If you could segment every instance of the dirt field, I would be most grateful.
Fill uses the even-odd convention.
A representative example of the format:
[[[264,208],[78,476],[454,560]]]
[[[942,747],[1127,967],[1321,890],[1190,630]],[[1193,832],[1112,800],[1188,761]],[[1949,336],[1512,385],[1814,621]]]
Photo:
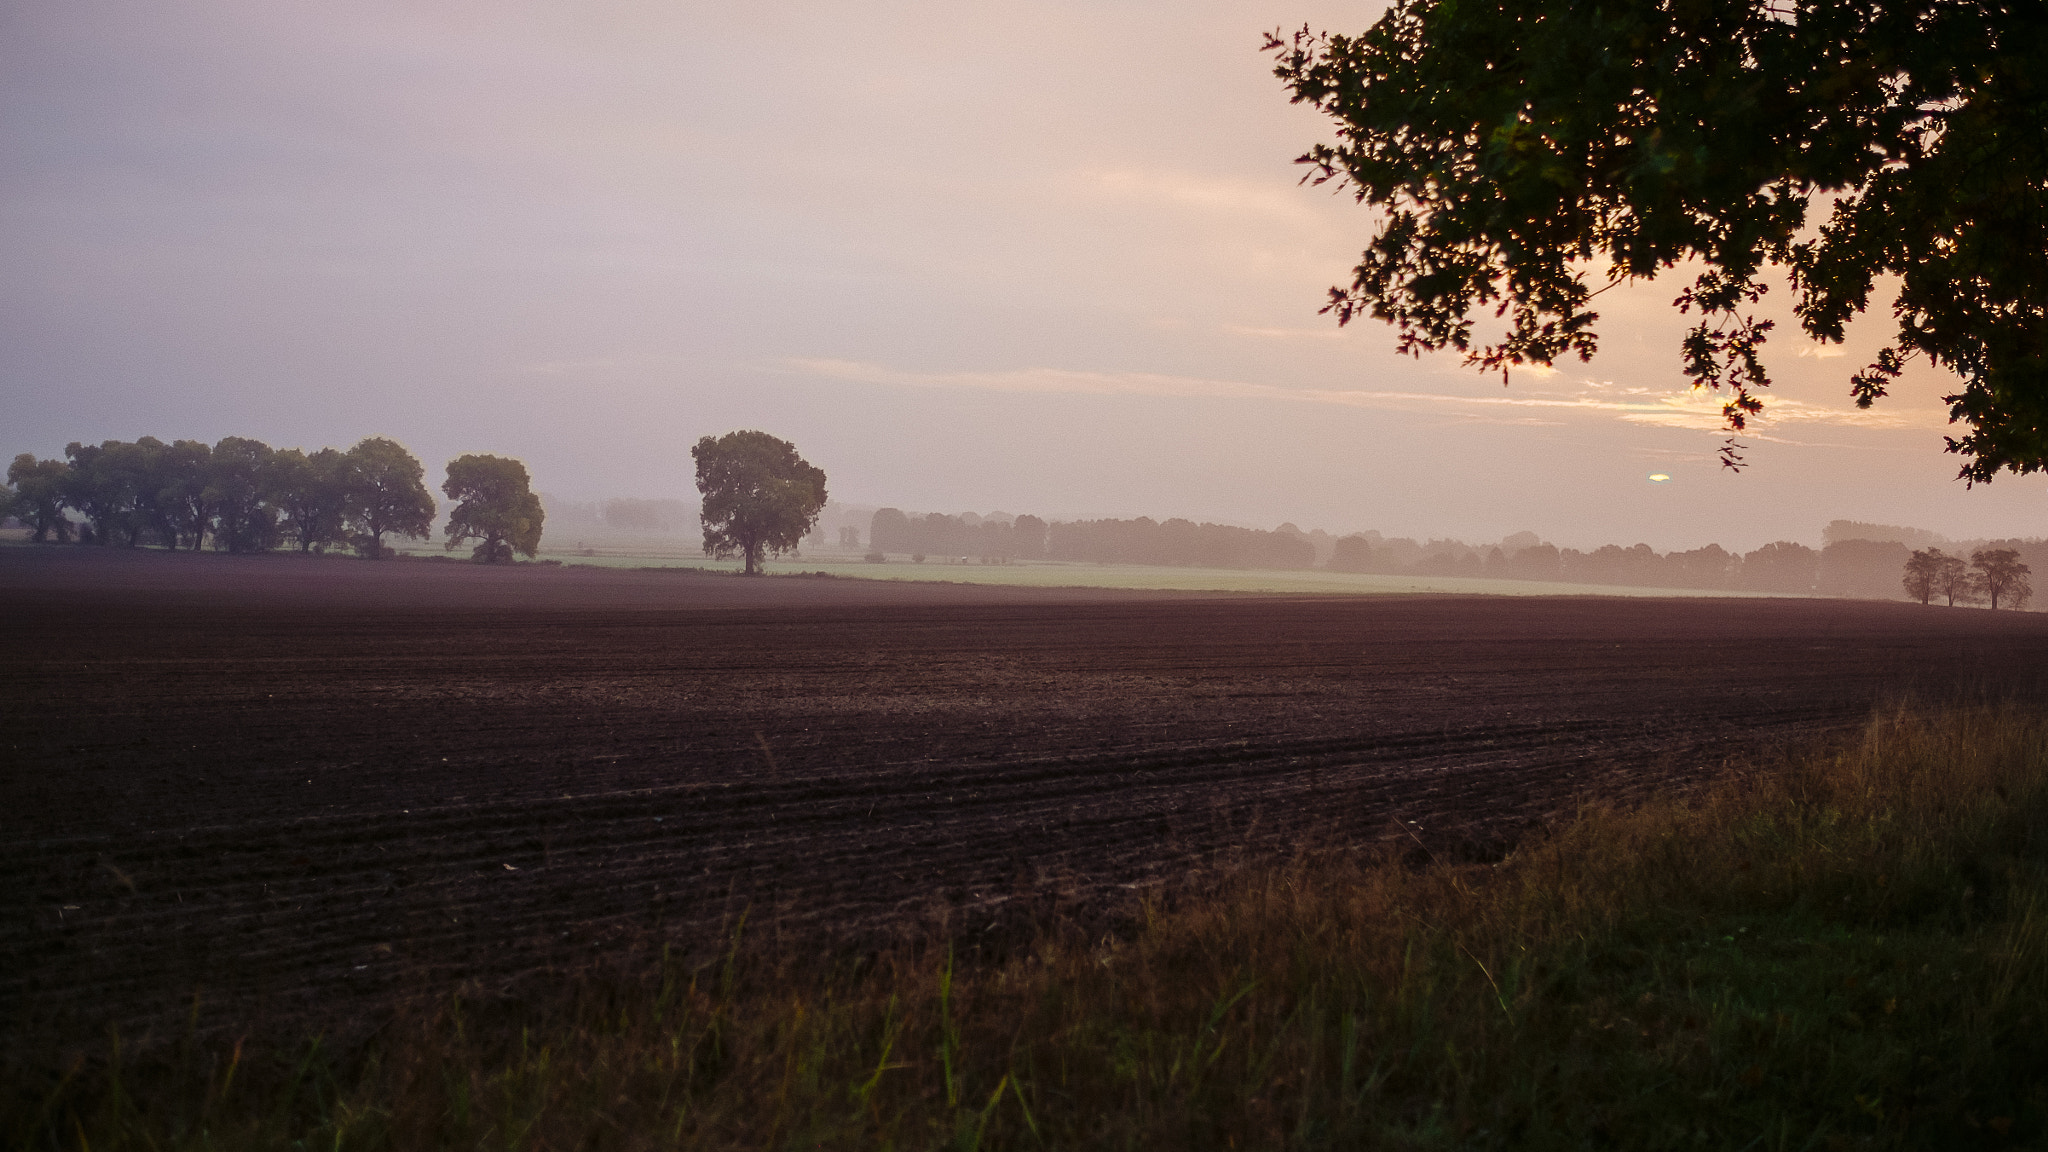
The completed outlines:
[[[0,781],[0,1019],[15,1038],[165,1027],[192,1007],[214,1025],[368,1016],[395,997],[442,994],[466,982],[487,991],[661,943],[708,958],[739,909],[820,948],[933,921],[972,935],[1040,914],[1057,901],[1086,906],[1312,836],[1378,840],[1404,820],[1430,852],[1483,854],[1586,795],[1609,798],[1683,783],[1739,747],[1856,723],[1897,693],[2031,692],[2048,685],[2048,616],[1845,601],[1234,597],[532,568],[0,547]]]

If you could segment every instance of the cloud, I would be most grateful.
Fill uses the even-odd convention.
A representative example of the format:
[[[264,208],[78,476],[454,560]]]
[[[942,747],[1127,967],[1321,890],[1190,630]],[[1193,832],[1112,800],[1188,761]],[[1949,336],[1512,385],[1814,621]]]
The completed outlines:
[[[1575,391],[1524,389],[1517,393],[1477,396],[1422,392],[1357,389],[1295,388],[1251,382],[1140,372],[1090,372],[1042,367],[980,372],[913,372],[865,362],[823,358],[792,358],[776,362],[775,369],[813,376],[891,386],[1038,393],[1253,399],[1402,411],[1455,412],[1492,422],[1551,423],[1574,412],[1601,415],[1640,425],[1711,431],[1723,430],[1723,394],[1696,389],[1658,395],[1632,387],[1619,396],[1603,392],[1612,382],[1581,381]],[[1856,409],[1820,405],[1781,396],[1767,396],[1765,417],[1752,419],[1758,430],[1781,423],[1830,424],[1885,429],[1946,426],[1945,413],[1907,409]]]

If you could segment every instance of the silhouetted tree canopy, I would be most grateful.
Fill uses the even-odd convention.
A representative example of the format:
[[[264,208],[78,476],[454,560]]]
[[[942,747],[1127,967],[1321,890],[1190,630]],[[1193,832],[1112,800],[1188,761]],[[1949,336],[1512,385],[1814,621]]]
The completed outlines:
[[[472,538],[479,541],[471,556],[484,563],[510,563],[515,552],[531,557],[536,554],[545,516],[538,496],[530,491],[530,478],[523,463],[515,459],[472,453],[449,461],[443,492],[457,503],[445,528],[448,550]]]
[[[1009,519],[981,519],[977,516],[953,516],[935,513],[912,517],[895,508],[880,508],[872,517],[869,536],[871,547],[880,552],[974,558],[999,561],[1038,559],[1044,555],[1048,525],[1039,517],[1024,515]]]
[[[743,557],[747,575],[758,574],[765,555],[793,551],[810,531],[827,502],[825,472],[804,461],[791,443],[755,430],[741,430],[718,437],[703,436],[692,449],[697,486],[703,496],[701,515],[705,553],[715,558]]]
[[[280,530],[303,552],[322,550],[345,540],[345,519],[354,472],[348,456],[334,448],[322,448],[310,455],[297,448],[276,451],[271,459],[270,496],[281,516]]]
[[[214,516],[214,507],[206,494],[212,447],[203,441],[177,440],[159,452],[154,483],[158,530],[165,545],[175,550],[183,539],[189,537],[193,551],[200,549]]]
[[[2020,561],[2019,551],[2012,549],[1988,548],[1974,551],[1971,556],[1974,587],[1994,610],[2003,605],[2016,610],[2022,608],[2031,595],[2030,566]]]
[[[1394,323],[1404,352],[1453,348],[1487,371],[1594,352],[1597,286],[1653,277],[1681,263],[1702,268],[1675,303],[1700,319],[1682,343],[1684,367],[1696,385],[1727,389],[1724,416],[1735,431],[1760,409],[1768,376],[1757,354],[1772,325],[1748,311],[1764,293],[1767,265],[1790,271],[1799,323],[1813,339],[1838,343],[1880,278],[1897,278],[1894,340],[1849,381],[1859,406],[1880,398],[1906,363],[1920,356],[1962,378],[1948,404],[1966,434],[1948,441],[1971,481],[2048,468],[2048,6],[1933,0],[1598,0],[1485,4],[1399,0],[1362,36],[1301,33],[1267,40],[1291,96],[1335,118],[1338,137],[1303,154],[1312,183],[1335,182],[1378,211],[1378,229],[1348,285],[1329,292],[1340,324],[1362,314]],[[1473,317],[1486,310],[1507,321],[1497,341],[1475,337]]]
[[[208,462],[205,497],[214,510],[216,546],[231,552],[267,551],[278,543],[277,510],[268,500],[273,450],[259,440],[229,436],[215,443]]]
[[[367,437],[347,451],[348,482],[345,521],[349,530],[357,535],[357,548],[372,559],[384,556],[383,536],[388,533],[418,539],[428,538],[436,508],[424,481],[424,466],[401,445],[384,437]]]
[[[1939,579],[1944,563],[1955,559],[1945,555],[1938,547],[1913,551],[1903,566],[1901,582],[1908,597],[1926,606],[1939,589]]]

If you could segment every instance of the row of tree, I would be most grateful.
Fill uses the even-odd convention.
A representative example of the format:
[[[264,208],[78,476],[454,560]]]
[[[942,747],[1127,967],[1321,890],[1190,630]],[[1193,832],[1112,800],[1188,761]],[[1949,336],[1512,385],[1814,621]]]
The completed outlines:
[[[2031,566],[2023,562],[2017,549],[1984,548],[1973,551],[1967,564],[1960,556],[1946,555],[1940,548],[1913,551],[1903,567],[1902,583],[1907,595],[1925,605],[1939,596],[1949,605],[1987,603],[1994,611],[2002,605],[2018,611],[2031,597]]]
[[[1707,590],[1733,590],[1875,598],[1897,597],[1902,566],[1922,555],[1896,539],[1865,539],[1851,534],[1860,529],[1893,536],[1909,530],[1835,521],[1822,550],[1782,540],[1742,554],[1714,545],[1660,554],[1645,544],[1578,550],[1545,543],[1532,533],[1517,533],[1492,546],[1476,547],[1457,540],[1418,541],[1366,532],[1334,539],[1321,532],[1305,533],[1290,524],[1268,531],[1174,519],[1158,523],[1148,518],[1048,522],[1032,515],[1007,518],[914,514],[888,507],[873,514],[869,546],[878,554],[1224,567],[1332,570],[1393,575],[1465,577]],[[1940,592],[1923,594],[1910,582],[1906,591],[1916,599],[1953,595],[1953,602],[2015,604],[2013,588],[2023,586],[2029,556],[2048,563],[2048,542],[1992,542],[1974,553],[1995,566],[2005,556],[2021,570],[2021,585],[1951,556],[1962,577],[1943,576]],[[1932,533],[1918,532],[1915,541],[1934,538]]]
[[[309,553],[348,546],[373,559],[391,554],[386,537],[427,539],[437,510],[419,461],[397,441],[368,437],[349,449],[275,449],[255,439],[229,436],[212,445],[189,439],[168,443],[146,436],[137,440],[67,445],[64,459],[39,459],[29,452],[16,457],[7,471],[8,488],[0,488],[0,520],[11,515],[31,529],[34,540],[135,547],[144,545],[248,553],[287,547]],[[474,559],[508,562],[515,551],[530,556],[537,550],[544,514],[521,461],[473,453],[448,462],[443,491],[456,505],[444,530],[449,548],[475,540]]]
[[[976,558],[989,561],[1048,559],[1081,562],[1264,568],[1308,568],[1317,564],[1317,548],[1309,536],[1290,525],[1269,531],[1174,518],[1161,523],[1148,518],[1048,522],[1033,515],[1002,518],[932,513],[913,515],[891,507],[875,512],[868,537],[873,553]]]
[[[1026,515],[1009,520],[939,514],[909,515],[896,508],[883,508],[873,514],[869,534],[869,547],[881,554],[898,553],[920,556],[972,557],[987,560],[1024,560],[1045,558],[1048,524],[1038,517]]]
[[[1587,552],[1538,541],[1517,548],[1511,541],[1482,550],[1454,541],[1433,541],[1405,564],[1396,540],[1383,545],[1359,534],[1338,539],[1329,567],[1344,571],[1413,575],[1460,576],[1634,586],[1811,593],[1815,589],[1823,554],[1794,542],[1774,542],[1742,555],[1713,544],[1697,549],[1659,554],[1644,543],[1629,547],[1608,544]]]
[[[1107,519],[1053,523],[1047,531],[1047,554],[1050,559],[1088,562],[1288,569],[1314,567],[1317,551],[1310,538],[1291,525],[1269,531],[1174,518],[1159,523],[1143,517],[1132,520]]]

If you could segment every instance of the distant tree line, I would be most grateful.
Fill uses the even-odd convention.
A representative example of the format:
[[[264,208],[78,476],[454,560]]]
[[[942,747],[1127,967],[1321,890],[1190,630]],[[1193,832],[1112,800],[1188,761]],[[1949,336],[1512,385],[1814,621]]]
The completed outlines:
[[[1904,564],[1901,582],[1907,595],[1925,605],[1938,598],[1947,605],[1987,603],[1994,611],[2002,606],[2018,611],[2031,597],[2031,566],[2023,561],[2017,548],[1983,548],[1972,551],[1968,564],[1959,556],[1946,555],[1939,547],[1913,551]]]
[[[146,435],[138,440],[66,445],[64,459],[38,459],[33,453],[18,454],[7,471],[8,488],[0,489],[0,520],[10,515],[30,529],[33,541],[198,550],[209,545],[220,552],[253,553],[285,548],[311,553],[347,548],[374,559],[392,554],[386,538],[427,538],[437,510],[419,461],[395,440],[370,436],[349,449],[275,449],[255,439],[229,436],[211,445],[195,440],[162,441]],[[448,548],[475,539],[474,559],[507,562],[515,551],[531,556],[536,551],[543,517],[521,462],[488,455],[467,455],[450,462],[444,492],[457,503],[446,529]]]
[[[1316,564],[1316,548],[1309,538],[1291,525],[1269,531],[1176,519],[1160,522],[1147,518],[1049,522],[1032,515],[984,518],[978,515],[908,514],[896,508],[882,508],[873,515],[868,542],[874,553],[1004,562],[1015,560],[1053,560],[1108,563],[1266,568],[1310,568]]]
[[[1322,532],[1306,533],[1288,523],[1269,531],[1175,519],[1045,521],[1031,515],[1008,518],[914,514],[887,507],[874,513],[869,540],[875,559],[889,554],[997,561],[1011,559],[1275,569],[1325,568],[1337,571],[1408,576],[1448,576],[1721,591],[1746,591],[1886,599],[1900,596],[1900,571],[1915,552],[1902,540],[1922,543],[1939,538],[1924,530],[1842,521],[1828,524],[1822,549],[1778,540],[1742,554],[1715,545],[1660,553],[1645,545],[1608,545],[1586,551],[1558,547],[1524,531],[1487,547],[1455,540],[1388,538],[1371,531],[1332,539]],[[1987,550],[2012,553],[2014,564],[2048,563],[2048,541],[1990,541]],[[2000,592],[2001,606],[2013,605],[2012,592]]]
[[[1174,518],[1159,523],[1144,517],[1132,520],[1109,519],[1053,523],[1048,530],[1048,555],[1051,559],[1113,563],[1283,569],[1303,569],[1315,566],[1317,550],[1309,537],[1291,524],[1268,531]]]
[[[1658,553],[1645,544],[1631,546],[1605,545],[1590,551],[1558,547],[1524,533],[1482,550],[1458,541],[1434,540],[1422,545],[1407,539],[1385,539],[1372,532],[1338,539],[1330,567],[1338,570],[1390,574],[1456,576],[1710,590],[1744,590],[1795,593],[1814,593],[1829,558],[1825,553],[1793,542],[1776,541],[1746,554],[1733,553],[1714,543],[1694,550]]]
[[[1046,559],[1047,523],[1035,516],[1025,515],[1012,519],[984,518],[971,513],[959,516],[940,514],[911,515],[895,508],[881,508],[873,514],[869,534],[869,547],[881,554],[899,553],[919,557],[965,557],[993,561]]]
[[[1627,548],[1611,544],[1587,551],[1556,547],[1523,533],[1483,550],[1455,541],[1386,540],[1367,534],[1339,539],[1328,567],[1340,570],[1394,574],[1445,575],[1684,589],[1769,592],[1892,600],[1900,595],[1900,572],[1914,552],[1901,541],[1842,538],[1838,521],[1833,540],[1818,550],[1795,542],[1777,541],[1740,555],[1716,545],[1660,554],[1642,543]],[[1991,541],[1987,547],[2048,562],[2048,541]]]

